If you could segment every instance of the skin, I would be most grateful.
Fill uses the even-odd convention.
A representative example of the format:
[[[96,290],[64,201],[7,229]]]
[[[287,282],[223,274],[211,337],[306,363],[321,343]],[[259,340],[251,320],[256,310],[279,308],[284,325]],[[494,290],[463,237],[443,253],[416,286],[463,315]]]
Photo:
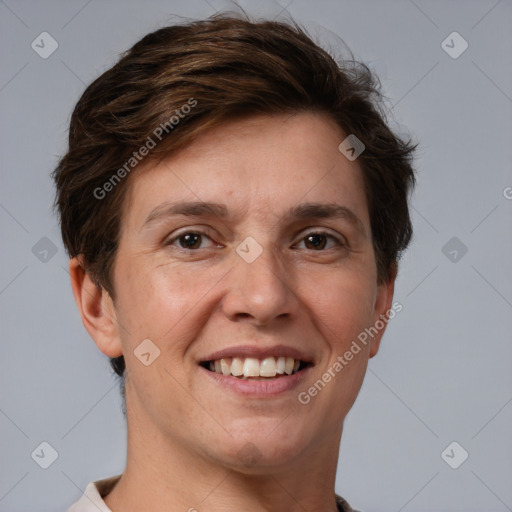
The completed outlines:
[[[127,365],[126,394],[128,433],[127,466],[118,484],[104,500],[113,511],[184,511],[194,508],[200,511],[335,511],[334,484],[344,418],[356,399],[370,358],[377,353],[383,329],[305,406],[296,397],[316,382],[350,346],[357,336],[391,308],[395,275],[379,285],[361,167],[342,155],[337,147],[346,135],[329,117],[314,112],[292,115],[256,116],[227,123],[204,134],[184,150],[159,164],[149,163],[132,174],[122,217],[122,230],[114,267],[115,302],[104,289],[97,288],[74,258],[70,263],[73,289],[84,325],[101,351],[112,358],[123,354]],[[216,384],[197,363],[213,351],[242,344],[269,346],[279,343],[294,347],[313,357],[314,365],[300,386],[272,397],[247,397]],[[224,202],[231,218],[168,216],[143,227],[150,212],[163,203],[176,200]],[[350,209],[361,222],[360,228],[346,219],[313,219],[297,222],[284,218],[285,210],[304,202],[336,203]],[[262,253],[252,264],[242,260],[235,248],[250,235],[261,245]],[[144,339],[150,339],[160,349],[160,356],[146,367],[133,353]],[[191,250],[179,236],[191,231],[206,233]],[[308,243],[307,235],[324,230],[336,238],[313,238],[318,246]],[[252,461],[240,456],[250,450]]]

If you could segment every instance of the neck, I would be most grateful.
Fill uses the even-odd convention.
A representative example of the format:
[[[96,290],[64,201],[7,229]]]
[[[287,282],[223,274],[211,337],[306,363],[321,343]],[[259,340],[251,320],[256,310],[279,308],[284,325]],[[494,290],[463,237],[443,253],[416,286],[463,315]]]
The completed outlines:
[[[285,510],[290,512],[317,511],[337,511],[333,495],[337,460],[337,450],[320,450],[315,459],[294,461],[294,468],[276,470],[265,474],[245,473],[217,465],[172,446],[158,452],[152,452],[142,440],[133,441],[129,445],[126,469],[116,487],[104,500],[112,512],[152,511],[183,512],[221,511],[226,512],[244,510],[250,512],[275,512]]]
[[[284,510],[291,512],[316,511],[337,512],[334,490],[341,430],[334,432],[318,444],[305,449],[293,460],[279,466],[268,464],[263,466],[257,461],[251,466],[229,465],[184,443],[164,435],[150,422],[141,420],[145,415],[131,414],[128,410],[128,445],[126,469],[118,483],[104,501],[113,512],[151,511],[184,512],[227,512],[243,510],[249,512],[276,512]],[[139,418],[136,425],[130,424],[130,417]]]

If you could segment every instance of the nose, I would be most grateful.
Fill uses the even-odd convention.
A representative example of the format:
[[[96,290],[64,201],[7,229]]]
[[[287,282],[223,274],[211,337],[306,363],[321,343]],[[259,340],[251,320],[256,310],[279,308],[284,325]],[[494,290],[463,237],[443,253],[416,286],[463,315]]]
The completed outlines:
[[[300,302],[294,290],[295,286],[292,275],[284,266],[282,260],[272,248],[265,246],[256,260],[249,263],[235,254],[236,265],[228,275],[228,289],[223,301],[223,312],[231,321],[239,321],[243,319],[260,326],[271,324],[276,319],[282,319],[295,316],[299,309]]]

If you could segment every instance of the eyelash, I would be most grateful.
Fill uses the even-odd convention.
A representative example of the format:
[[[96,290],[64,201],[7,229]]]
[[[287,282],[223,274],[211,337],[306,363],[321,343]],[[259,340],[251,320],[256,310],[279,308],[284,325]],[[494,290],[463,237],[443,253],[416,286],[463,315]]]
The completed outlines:
[[[346,242],[341,238],[336,237],[332,233],[325,231],[319,230],[321,231],[311,231],[303,235],[300,240],[302,242],[307,237],[312,235],[323,236],[331,239],[335,241],[338,246],[342,248],[347,246]],[[190,234],[203,236],[211,239],[209,235],[203,231],[197,230],[192,230],[190,231],[186,231],[179,233],[173,237],[165,241],[165,246],[173,246],[174,242],[185,236]],[[200,249],[189,249],[181,247],[176,247],[179,249],[184,251],[191,252],[197,251]],[[318,251],[312,250],[310,251],[314,252],[323,252],[329,249],[323,249]]]

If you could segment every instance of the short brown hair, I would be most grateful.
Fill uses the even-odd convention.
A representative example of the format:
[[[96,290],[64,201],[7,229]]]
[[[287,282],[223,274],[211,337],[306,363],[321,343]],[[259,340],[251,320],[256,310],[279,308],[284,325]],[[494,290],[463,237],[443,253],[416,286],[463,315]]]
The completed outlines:
[[[83,265],[96,283],[115,297],[111,278],[120,230],[120,216],[131,169],[135,168],[142,148],[159,139],[144,158],[160,159],[179,151],[206,130],[230,119],[257,114],[293,113],[307,111],[327,113],[347,134],[353,134],[365,144],[365,150],[357,159],[363,171],[379,279],[380,283],[394,274],[401,252],[408,246],[412,233],[408,204],[408,195],[415,182],[411,161],[415,146],[394,134],[387,124],[383,112],[379,81],[366,65],[349,58],[339,63],[315,43],[298,24],[270,21],[255,21],[231,15],[216,15],[208,19],[166,27],[145,36],[123,55],[119,61],[87,87],[73,111],[69,133],[69,148],[54,172],[63,241],[70,257],[81,255]],[[124,375],[123,356],[110,360],[117,375]]]

